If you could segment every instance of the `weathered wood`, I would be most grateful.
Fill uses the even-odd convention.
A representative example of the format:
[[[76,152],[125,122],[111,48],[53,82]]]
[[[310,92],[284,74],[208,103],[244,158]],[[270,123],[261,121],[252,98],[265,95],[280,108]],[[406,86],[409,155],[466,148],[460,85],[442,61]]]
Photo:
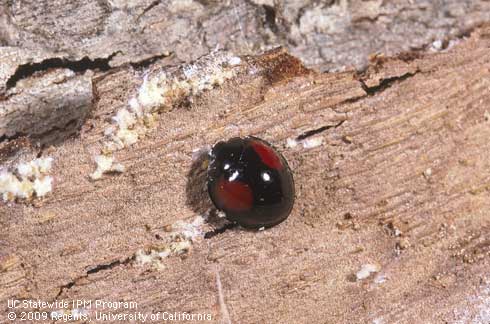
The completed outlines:
[[[363,74],[351,72],[321,74],[303,69],[295,59],[277,51],[258,57],[242,58],[241,73],[224,84],[158,116],[157,126],[135,145],[115,153],[117,159],[127,167],[125,173],[108,175],[93,183],[88,176],[94,169],[93,156],[99,153],[104,130],[117,110],[125,106],[143,80],[130,66],[108,72],[93,81],[97,101],[79,136],[41,153],[54,157],[54,192],[35,206],[20,202],[0,205],[1,240],[0,271],[0,305],[6,306],[7,298],[60,299],[93,299],[136,301],[140,312],[170,311],[212,313],[215,321],[222,319],[216,288],[216,271],[220,272],[225,302],[233,323],[345,323],[374,321],[390,323],[437,322],[488,322],[489,293],[490,177],[490,122],[490,31],[482,28],[468,40],[443,53],[389,58],[377,57]],[[298,199],[293,212],[287,222],[262,232],[235,229],[195,242],[189,253],[164,259],[161,270],[134,261],[138,250],[158,246],[168,235],[167,226],[181,220],[190,221],[197,215],[196,206],[190,203],[188,182],[195,176],[193,152],[224,138],[249,134],[258,135],[278,147],[286,156],[294,172]],[[355,280],[355,275],[364,263],[379,265],[380,272],[364,280]],[[303,134],[314,134],[292,145]],[[0,319],[6,321],[3,310]]]
[[[90,79],[92,74],[127,65],[146,65],[159,58],[167,57],[167,64],[191,61],[217,48],[231,50],[237,55],[258,53],[256,51],[283,45],[310,67],[323,71],[338,71],[353,68],[360,70],[366,68],[369,55],[376,53],[390,55],[409,50],[445,50],[470,33],[475,27],[490,21],[490,4],[483,0],[460,1],[456,0],[432,1],[428,0],[404,1],[329,1],[322,3],[311,0],[192,1],[150,0],[122,1],[95,1],[52,0],[35,2],[15,1],[4,1],[0,7],[0,120],[0,138],[14,138],[26,135],[38,139],[43,143],[51,143],[62,140],[75,131],[91,107],[90,102],[92,98]],[[81,95],[73,97],[73,91]]]

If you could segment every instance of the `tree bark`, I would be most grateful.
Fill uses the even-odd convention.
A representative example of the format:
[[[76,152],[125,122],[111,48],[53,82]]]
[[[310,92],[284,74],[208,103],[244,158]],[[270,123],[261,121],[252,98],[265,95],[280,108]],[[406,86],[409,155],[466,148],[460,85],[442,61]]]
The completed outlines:
[[[456,0],[433,1],[425,0],[388,2],[377,0],[351,2],[344,0],[321,3],[311,0],[270,1],[266,0],[234,1],[180,1],[160,0],[112,1],[100,0],[87,3],[71,0],[57,0],[28,3],[21,1],[6,1],[0,7],[0,118],[0,138],[29,136],[45,143],[59,142],[77,130],[90,109],[93,97],[91,80],[93,75],[123,66],[144,66],[164,57],[166,64],[188,63],[216,49],[226,49],[238,55],[253,54],[279,46],[285,47],[312,69],[323,71],[365,70],[369,57],[378,54],[393,55],[407,51],[444,51],[469,35],[474,28],[490,21],[490,4],[483,0],[460,1]]]
[[[95,182],[90,175],[95,169],[94,157],[101,154],[111,120],[141,89],[146,77],[162,72],[178,78],[181,65],[208,52],[218,41],[208,37],[229,38],[236,52],[242,53],[226,28],[230,10],[237,10],[245,33],[264,28],[255,10],[271,15],[268,1],[256,1],[223,8],[213,1],[188,2],[189,7],[204,7],[209,13],[150,2],[116,10],[99,1],[85,6],[73,1],[74,10],[60,11],[60,23],[25,16],[34,13],[12,1],[3,17],[4,33],[0,71],[3,86],[0,125],[0,161],[4,169],[13,170],[18,163],[45,156],[53,157],[53,191],[42,199],[0,202],[0,322],[7,322],[7,299],[112,301],[137,302],[137,309],[120,309],[112,313],[186,312],[211,314],[213,322],[256,323],[390,323],[461,322],[488,323],[490,303],[490,196],[490,29],[484,25],[450,48],[432,53],[418,51],[391,56],[372,55],[367,69],[324,73],[303,66],[302,62],[281,48],[259,55],[241,56],[235,72],[213,88],[181,96],[172,105],[158,111],[154,122],[135,144],[113,152],[114,159],[125,167],[124,172],[108,172]],[[245,135],[256,135],[273,144],[287,159],[295,177],[297,197],[293,212],[286,222],[262,232],[237,228],[220,231],[223,221],[215,215],[205,190],[205,167],[201,154],[218,140]],[[458,12],[454,3],[443,33],[462,20],[466,9],[472,12],[464,21],[469,24],[486,18],[485,1],[473,1]],[[160,39],[161,31],[170,28],[163,19],[167,15],[200,22],[190,29],[188,38]],[[134,22],[151,35],[135,44],[127,34]],[[95,311],[112,312],[105,308],[74,307],[95,319]],[[340,55],[334,64],[325,59],[320,67],[342,69]],[[192,242],[181,238],[182,229],[195,231]],[[373,21],[360,19],[374,28],[383,15],[374,15]],[[76,20],[83,21],[67,30],[57,29]],[[300,11],[333,9],[315,7],[313,2]],[[209,217],[204,224],[193,223],[197,216]],[[84,45],[74,42],[82,36],[92,41]],[[277,20],[280,16],[279,5],[272,3]],[[366,46],[354,53],[365,58]],[[420,4],[417,10],[433,12]],[[372,269],[364,277],[361,269]],[[200,62],[195,71],[202,73]]]
[[[131,67],[109,72],[93,82],[96,95],[94,110],[79,136],[40,152],[54,157],[54,193],[33,204],[15,203],[1,205],[2,240],[1,305],[9,298],[56,299],[95,299],[136,301],[140,312],[168,311],[211,312],[215,321],[221,318],[214,275],[219,271],[226,306],[233,322],[389,322],[488,321],[489,255],[489,122],[490,82],[489,29],[481,29],[467,41],[445,53],[388,58],[376,57],[365,73],[318,73],[304,69],[297,60],[280,50],[257,57],[242,57],[241,72],[224,84],[158,115],[157,126],[135,145],[114,153],[127,169],[121,174],[109,174],[94,183],[88,176],[94,170],[93,157],[98,152],[109,117],[125,105],[142,81]],[[295,175],[297,198],[294,211],[285,223],[264,231],[228,230],[209,239],[197,239],[188,253],[163,259],[159,268],[137,262],[138,249],[152,249],[168,238],[168,226],[180,220],[190,221],[198,214],[191,200],[188,183],[194,179],[193,152],[230,136],[256,134],[279,148],[287,158]],[[378,272],[365,279],[355,278],[362,265],[374,264]],[[208,230],[214,224],[204,224],[202,230]],[[202,193],[202,187],[190,188]],[[204,200],[204,210],[211,205]]]

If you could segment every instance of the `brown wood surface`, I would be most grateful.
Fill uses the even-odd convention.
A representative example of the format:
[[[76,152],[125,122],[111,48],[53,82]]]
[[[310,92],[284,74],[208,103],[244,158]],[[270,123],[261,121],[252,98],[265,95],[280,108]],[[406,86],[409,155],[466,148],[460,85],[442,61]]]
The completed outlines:
[[[15,0],[0,2],[0,138],[15,138],[26,135],[51,143],[61,141],[76,130],[91,108],[93,75],[123,66],[144,66],[164,57],[166,64],[189,62],[217,48],[231,50],[238,55],[253,54],[282,45],[309,67],[321,71],[364,70],[367,66],[369,56],[376,53],[392,55],[405,51],[443,51],[464,39],[477,27],[490,21],[490,2],[483,0],[411,0],[327,1],[307,0],[274,1],[270,0],[225,1],[203,0],[155,0],[110,1],[44,0],[30,2]]]
[[[0,322],[5,322],[6,300],[12,298],[51,300],[95,299],[136,301],[141,312],[171,311],[212,313],[215,323],[224,320],[216,283],[216,271],[220,274],[224,300],[232,323],[348,323],[361,322],[394,323],[488,323],[490,304],[490,198],[490,30],[484,27],[474,32],[470,38],[444,53],[374,57],[366,72],[319,73],[303,69],[296,59],[279,50],[258,57],[242,57],[242,72],[222,85],[195,98],[189,103],[160,114],[156,127],[134,146],[117,152],[115,157],[127,167],[125,173],[107,175],[95,183],[87,177],[94,169],[93,156],[99,152],[103,130],[116,110],[124,106],[141,81],[130,65],[110,71],[93,80],[94,106],[79,135],[40,151],[40,155],[54,157],[54,192],[34,205],[21,202],[0,205]],[[190,202],[188,182],[193,180],[193,151],[232,136],[254,134],[272,143],[285,155],[295,175],[297,198],[293,213],[285,223],[264,231],[228,230],[209,239],[198,239],[187,254],[166,258],[161,269],[135,263],[136,251],[158,245],[167,235],[166,226],[180,220],[189,221],[211,205],[205,200],[200,207]],[[286,146],[287,141],[317,130],[305,140],[322,137],[322,145],[312,148]],[[365,264],[378,264],[380,271],[365,280],[356,280],[355,274]],[[39,148],[26,148],[24,157],[39,154]]]

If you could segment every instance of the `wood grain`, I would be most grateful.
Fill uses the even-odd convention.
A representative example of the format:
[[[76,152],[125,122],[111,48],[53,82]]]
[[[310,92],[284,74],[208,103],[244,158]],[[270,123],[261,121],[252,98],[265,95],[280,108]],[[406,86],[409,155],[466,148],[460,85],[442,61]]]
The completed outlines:
[[[256,57],[243,57],[241,74],[222,85],[193,99],[189,106],[180,106],[159,115],[157,126],[140,142],[115,154],[127,169],[123,174],[105,176],[101,181],[91,182],[88,176],[94,169],[93,157],[99,150],[103,131],[114,112],[124,105],[142,81],[130,66],[111,71],[94,80],[95,106],[80,135],[42,152],[55,158],[55,191],[43,201],[34,205],[19,203],[0,205],[0,303],[4,311],[0,316],[4,322],[7,298],[58,299],[99,299],[137,302],[139,312],[171,311],[212,313],[215,323],[222,319],[216,284],[216,270],[220,275],[226,305],[233,323],[344,323],[377,321],[387,323],[442,322],[488,322],[490,246],[490,189],[490,123],[487,116],[490,109],[490,30],[483,28],[472,34],[471,38],[446,52],[412,57],[376,58],[365,72],[320,73],[303,69],[296,59],[279,50]],[[179,220],[190,221],[197,215],[186,188],[192,174],[193,152],[230,136],[254,134],[272,143],[285,155],[295,175],[297,198],[291,218],[279,226],[260,232],[233,229],[195,243],[188,254],[166,258],[163,271],[134,263],[134,255],[140,249],[157,245],[166,234],[165,227]],[[355,274],[363,264],[379,264],[380,272],[364,280],[355,280]],[[305,149],[304,142],[319,137],[323,144]],[[286,140],[307,137],[292,148]]]

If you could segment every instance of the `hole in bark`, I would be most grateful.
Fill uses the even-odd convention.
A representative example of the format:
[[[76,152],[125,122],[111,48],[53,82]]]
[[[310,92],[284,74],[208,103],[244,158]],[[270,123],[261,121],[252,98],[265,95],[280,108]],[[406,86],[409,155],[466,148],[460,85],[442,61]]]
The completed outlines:
[[[276,22],[276,12],[274,7],[267,5],[263,5],[263,7],[265,11],[265,20],[266,24],[274,34],[278,33],[279,29]]]

